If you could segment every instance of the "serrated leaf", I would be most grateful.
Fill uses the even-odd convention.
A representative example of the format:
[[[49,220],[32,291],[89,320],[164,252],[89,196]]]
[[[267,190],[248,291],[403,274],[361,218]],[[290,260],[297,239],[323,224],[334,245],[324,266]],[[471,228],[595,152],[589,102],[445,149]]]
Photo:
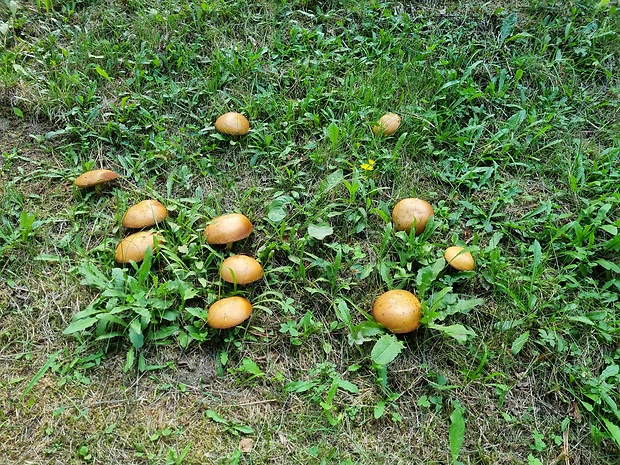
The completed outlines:
[[[526,331],[518,337],[513,343],[511,348],[512,354],[516,355],[520,352],[526,343],[529,339],[530,333],[529,331]]]
[[[400,353],[404,347],[403,343],[397,339],[396,335],[384,335],[376,342],[371,352],[371,358],[373,362],[379,365],[386,365],[394,360]]]
[[[518,19],[517,15],[513,13],[507,16],[503,22],[500,30],[500,34],[499,41],[501,45],[512,33],[517,23]]]
[[[334,232],[332,227],[326,223],[321,223],[319,224],[310,224],[308,227],[308,234],[315,239],[322,240],[326,237],[330,235]]]
[[[470,338],[476,337],[476,333],[472,330],[468,329],[462,325],[458,324],[448,326],[442,325],[438,325],[433,323],[429,323],[427,327],[438,330],[451,337],[455,339],[460,343],[464,343]]]
[[[210,419],[218,423],[227,424],[229,424],[229,422],[215,411],[210,409],[205,411],[205,416]]]

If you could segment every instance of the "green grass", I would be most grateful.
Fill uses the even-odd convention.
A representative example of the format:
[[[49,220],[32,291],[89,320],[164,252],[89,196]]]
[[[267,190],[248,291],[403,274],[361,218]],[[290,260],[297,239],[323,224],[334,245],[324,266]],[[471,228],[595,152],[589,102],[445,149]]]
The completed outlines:
[[[193,464],[203,463],[430,464],[616,464],[620,458],[620,276],[620,145],[619,104],[620,10],[606,1],[460,3],[369,1],[105,1],[2,2],[0,8],[0,294],[0,453],[8,463],[106,463]],[[254,233],[233,250],[256,257],[266,269],[263,281],[243,289],[220,281],[217,268],[229,252],[206,244],[201,232],[209,218],[228,212],[244,212],[254,223]],[[124,235],[121,218],[129,206],[147,198],[158,198],[171,213],[160,229],[167,242],[141,265],[118,266],[113,249]],[[393,337],[371,320],[372,303],[384,290],[410,289],[424,302],[424,325],[414,333]],[[424,234],[415,237],[393,230],[389,213],[399,199],[412,196],[427,199],[436,211]],[[220,297],[243,295],[255,306],[251,319],[233,330],[215,331],[204,324],[208,306]],[[71,181],[93,167],[115,169],[123,178],[107,190],[78,192]],[[214,120],[225,111],[240,111],[250,119],[251,133],[234,140],[215,132]],[[477,260],[473,273],[447,270],[442,252],[450,245],[467,246]],[[402,125],[392,137],[373,137],[372,124],[387,111],[401,115]],[[242,437],[254,441],[251,453],[237,450]]]

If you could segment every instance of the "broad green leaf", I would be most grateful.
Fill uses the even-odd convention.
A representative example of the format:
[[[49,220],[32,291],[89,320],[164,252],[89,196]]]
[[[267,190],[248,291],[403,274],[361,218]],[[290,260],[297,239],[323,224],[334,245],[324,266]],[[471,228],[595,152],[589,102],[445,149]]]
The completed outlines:
[[[451,424],[449,430],[449,440],[452,459],[452,463],[456,464],[458,456],[464,440],[465,424],[462,407],[457,407],[450,416]]]
[[[617,425],[613,423],[604,417],[602,417],[602,419],[612,438],[616,444],[619,449],[620,447],[620,427]]]
[[[235,424],[233,427],[235,430],[240,432],[244,434],[251,434],[255,431],[250,426],[246,425],[239,424]]]
[[[332,144],[336,144],[338,142],[339,134],[339,129],[338,125],[333,122],[328,125],[328,126],[327,130],[328,136]]]
[[[343,170],[339,169],[330,174],[326,176],[323,191],[326,192],[331,190],[339,184],[344,178]]]
[[[133,366],[135,361],[135,348],[131,347],[127,353],[126,360],[124,368],[125,373],[129,371]]]
[[[347,391],[356,395],[359,391],[358,387],[354,384],[350,382],[345,380],[339,379],[338,382],[338,387]]]
[[[205,411],[205,416],[210,419],[218,423],[227,424],[229,424],[229,422],[215,411],[210,409]]]
[[[386,404],[384,401],[380,401],[375,405],[374,410],[374,418],[377,419],[381,418],[385,412]]]
[[[526,343],[529,339],[530,331],[526,331],[518,337],[513,343],[511,348],[512,354],[516,355],[520,352]]]
[[[599,378],[602,382],[603,381],[610,377],[614,376],[618,374],[620,370],[620,368],[617,364],[613,364],[609,366],[601,373],[601,374]]]
[[[80,332],[88,328],[100,320],[95,317],[91,317],[72,321],[71,323],[63,332],[64,335],[72,334],[78,332]]]
[[[500,34],[499,41],[501,45],[512,33],[517,23],[518,19],[517,15],[513,13],[507,16],[503,22],[500,30]]]
[[[135,348],[142,348],[144,341],[144,337],[142,333],[141,324],[139,319],[135,319],[130,322],[129,328],[129,337],[132,344]]]
[[[256,376],[264,376],[264,373],[263,373],[255,362],[249,358],[245,357],[242,361],[243,371],[250,373]]]
[[[319,224],[310,224],[308,227],[308,234],[315,239],[322,240],[326,237],[330,235],[334,232],[332,227],[326,223],[321,223]]]
[[[397,339],[396,335],[388,335],[386,334],[377,341],[371,352],[371,358],[373,362],[379,365],[386,365],[394,360],[400,353],[404,347],[403,343]]]
[[[438,330],[449,336],[454,338],[460,343],[464,343],[470,338],[476,337],[476,333],[472,330],[468,329],[462,325],[458,324],[448,326],[433,324],[435,323],[429,323],[427,327]]]
[[[289,196],[280,196],[272,201],[268,208],[268,219],[275,223],[281,222],[287,215],[286,206],[293,201],[293,198]]]
[[[316,386],[317,382],[315,381],[295,381],[287,384],[285,388],[286,392],[304,392],[309,390]]]
[[[110,82],[112,81],[112,80],[105,70],[98,66],[95,66],[95,70],[99,75],[103,77]]]

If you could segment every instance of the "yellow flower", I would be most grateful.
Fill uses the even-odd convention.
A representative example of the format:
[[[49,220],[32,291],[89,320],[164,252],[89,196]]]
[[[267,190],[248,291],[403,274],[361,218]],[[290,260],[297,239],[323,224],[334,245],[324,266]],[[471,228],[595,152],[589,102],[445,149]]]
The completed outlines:
[[[368,159],[368,163],[364,163],[360,165],[363,170],[370,171],[374,170],[374,166],[375,162],[373,159]]]

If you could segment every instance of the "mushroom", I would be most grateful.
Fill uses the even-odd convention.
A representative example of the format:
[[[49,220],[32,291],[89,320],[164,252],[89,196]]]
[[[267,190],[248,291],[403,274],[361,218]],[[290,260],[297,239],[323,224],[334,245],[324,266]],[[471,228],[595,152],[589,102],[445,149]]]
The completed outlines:
[[[135,229],[140,228],[149,227],[161,222],[167,217],[167,211],[164,205],[156,200],[145,200],[136,204],[129,208],[123,217],[122,222],[123,227]]]
[[[251,315],[252,310],[252,306],[249,301],[242,297],[235,296],[222,299],[216,302],[208,309],[207,318],[207,324],[211,327],[219,329],[225,329],[233,327],[243,322]]]
[[[379,323],[393,333],[405,333],[410,332],[416,329],[420,326],[422,315],[421,308],[421,304],[417,297],[410,292],[405,290],[392,290],[384,293],[375,301],[372,311],[375,321]]]
[[[235,136],[245,135],[249,130],[249,122],[246,117],[239,113],[235,112],[229,112],[222,115],[216,120],[215,125],[216,130],[222,133]]]
[[[220,274],[223,280],[233,284],[244,285],[254,282],[262,278],[264,274],[263,268],[258,261],[251,257],[246,255],[235,255],[225,259],[221,265]]]
[[[397,130],[401,123],[401,117],[398,115],[393,113],[389,113],[384,115],[380,118],[375,126],[373,126],[372,131],[374,135],[383,135],[388,136],[392,134]]]
[[[74,184],[79,188],[85,188],[97,186],[102,184],[113,180],[118,178],[120,176],[112,170],[104,169],[99,169],[97,170],[92,170],[84,173],[78,177],[74,180]]]
[[[252,222],[243,214],[234,213],[220,216],[212,219],[206,226],[204,231],[204,235],[208,243],[214,245],[226,244],[226,249],[230,250],[234,242],[241,240],[249,236],[253,229]]]
[[[408,235],[412,227],[415,229],[415,234],[418,235],[423,232],[430,217],[434,215],[433,207],[426,201],[418,198],[405,198],[398,202],[395,206],[392,212],[392,218],[395,228],[399,231],[405,231]]]
[[[444,254],[444,257],[450,266],[460,271],[468,271],[473,270],[475,266],[475,262],[473,257],[470,252],[463,252],[464,248],[459,246],[452,246],[447,248]]]
[[[118,263],[127,263],[131,261],[139,262],[143,260],[147,249],[151,248],[155,253],[157,244],[160,242],[165,242],[164,238],[155,231],[150,230],[148,231],[142,231],[129,235],[118,244],[115,254],[115,258]]]

